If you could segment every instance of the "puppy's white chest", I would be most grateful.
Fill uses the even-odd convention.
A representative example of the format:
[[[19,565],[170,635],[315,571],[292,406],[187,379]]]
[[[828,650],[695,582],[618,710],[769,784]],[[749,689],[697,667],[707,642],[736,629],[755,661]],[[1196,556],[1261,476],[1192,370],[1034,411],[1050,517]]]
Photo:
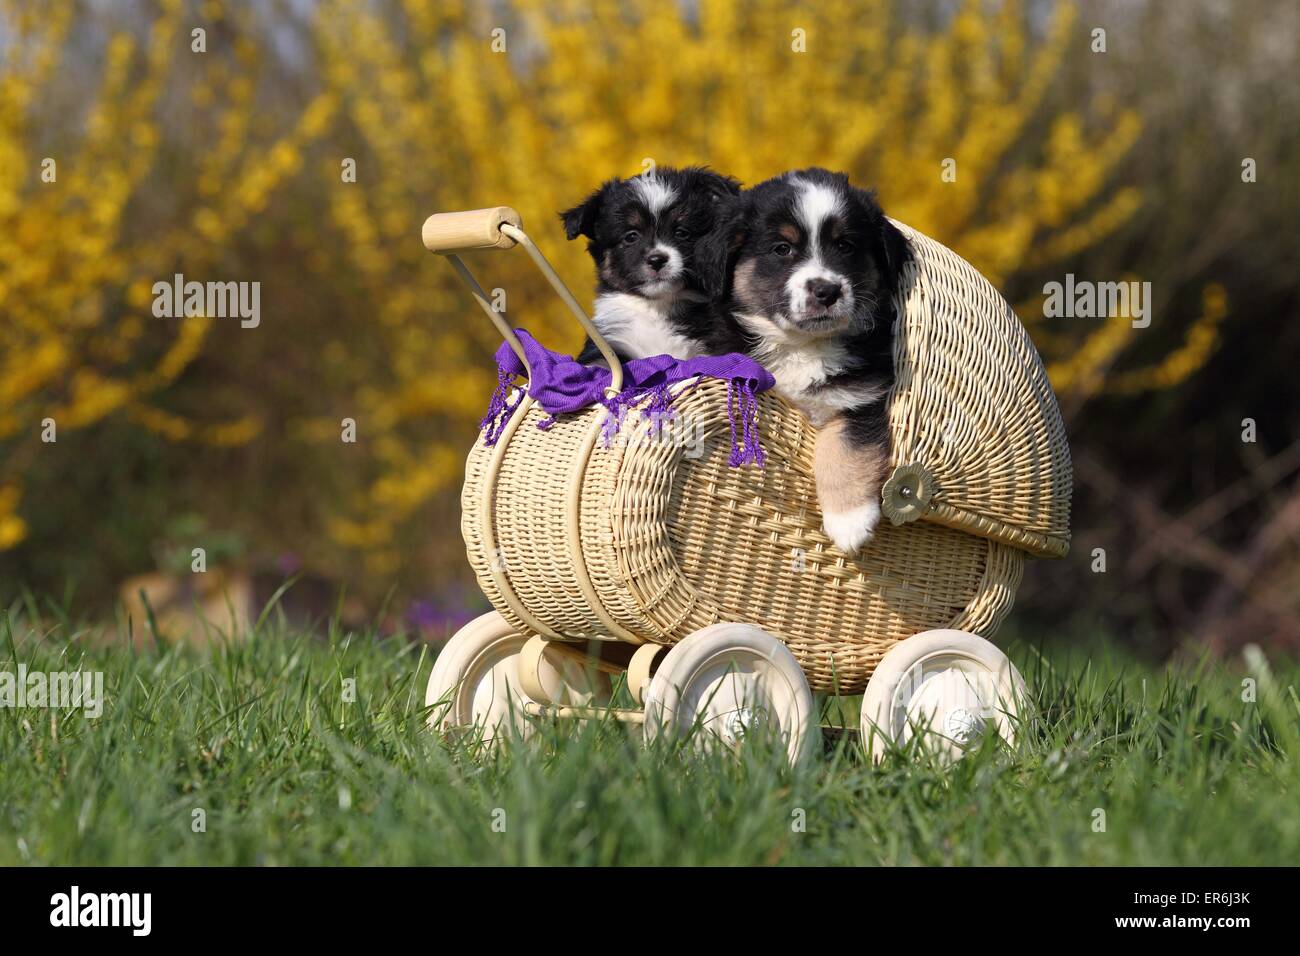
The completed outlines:
[[[843,370],[846,359],[843,348],[833,344],[812,343],[796,348],[779,348],[763,359],[763,363],[775,377],[777,389],[810,418],[815,425],[821,426],[842,407],[839,389],[828,390],[822,387],[829,377]]]
[[[668,316],[671,304],[622,293],[602,294],[596,299],[593,321],[614,347],[623,354],[635,358],[667,354],[679,359],[692,358],[699,354],[699,344],[678,332],[673,326]]]
[[[827,381],[842,374],[855,364],[847,348],[838,340],[793,339],[762,317],[742,314],[737,317],[762,343],[755,356],[774,376],[777,390],[820,428],[839,412],[869,404],[884,397],[889,389],[878,381],[866,381],[827,386]]]

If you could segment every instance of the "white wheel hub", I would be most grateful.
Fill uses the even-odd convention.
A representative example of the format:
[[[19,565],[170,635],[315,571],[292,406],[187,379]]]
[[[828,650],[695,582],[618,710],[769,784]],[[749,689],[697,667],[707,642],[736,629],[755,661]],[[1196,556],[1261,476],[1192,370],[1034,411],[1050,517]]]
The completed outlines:
[[[948,736],[955,740],[958,744],[966,745],[983,734],[985,727],[984,719],[959,706],[948,713],[945,723],[945,730]]]
[[[719,736],[729,744],[736,744],[773,722],[772,715],[788,708],[794,689],[767,673],[767,662],[741,649],[716,655],[701,666],[682,690],[676,709],[684,715],[689,713],[705,732]]]
[[[739,743],[760,724],[762,719],[754,709],[749,707],[740,707],[731,714],[725,721],[724,736],[730,743]]]
[[[900,743],[906,743],[918,729],[925,728],[962,747],[968,746],[981,736],[988,718],[993,716],[997,688],[988,686],[987,671],[969,668],[969,662],[945,654],[913,665],[895,691],[893,705],[895,724],[900,730]]]

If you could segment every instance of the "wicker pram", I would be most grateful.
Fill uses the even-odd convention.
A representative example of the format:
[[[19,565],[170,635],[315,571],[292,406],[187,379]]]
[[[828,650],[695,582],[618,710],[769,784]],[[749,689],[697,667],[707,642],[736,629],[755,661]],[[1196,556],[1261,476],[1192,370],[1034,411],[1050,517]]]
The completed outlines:
[[[1009,305],[973,267],[945,247],[900,224],[916,254],[905,278],[894,347],[897,380],[890,399],[893,470],[881,497],[886,520],[860,555],[845,555],[824,535],[812,474],[814,426],[773,392],[760,395],[758,420],[766,467],[731,467],[727,382],[705,379],[677,395],[667,439],[658,422],[631,416],[608,447],[602,440],[603,406],[561,418],[545,431],[533,426],[547,414],[525,396],[491,447],[480,438],[469,454],[462,497],[462,529],[471,566],[496,613],[474,622],[445,649],[428,687],[437,724],[499,724],[515,713],[578,716],[609,713],[662,728],[704,724],[726,739],[737,739],[761,711],[801,753],[811,726],[809,691],[864,694],[863,715],[883,741],[905,739],[920,720],[933,725],[954,752],[991,721],[1010,739],[1021,686],[1013,667],[987,641],[1011,609],[1026,555],[1059,557],[1068,551],[1071,464],[1057,404],[1038,354]],[[523,244],[619,374],[616,359],[507,207],[430,217],[424,243],[449,257],[508,342],[519,343],[454,252]],[[601,681],[579,675],[578,656],[606,673],[628,671],[628,687],[647,713],[599,709]],[[913,653],[897,653],[886,687],[871,678],[892,648],[925,634]],[[806,685],[795,679],[781,645],[789,649]],[[742,688],[736,674],[756,672]]]

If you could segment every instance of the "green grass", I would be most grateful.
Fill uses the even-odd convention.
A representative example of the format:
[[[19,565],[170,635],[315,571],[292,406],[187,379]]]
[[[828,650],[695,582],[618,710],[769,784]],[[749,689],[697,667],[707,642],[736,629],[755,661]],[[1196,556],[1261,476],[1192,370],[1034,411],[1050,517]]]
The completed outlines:
[[[1046,661],[1024,646],[1009,647],[1040,705],[1015,754],[988,747],[946,771],[905,753],[872,768],[847,741],[793,771],[771,747],[751,746],[737,756],[663,745],[647,748],[621,724],[544,725],[531,740],[483,753],[439,740],[423,728],[423,686],[432,661],[427,647],[324,627],[319,634],[290,633],[271,616],[246,640],[203,652],[153,643],[95,649],[72,621],[36,618],[21,607],[0,616],[0,670],[103,670],[107,700],[102,717],[92,722],[76,711],[0,708],[0,864],[1293,864],[1300,856],[1300,772],[1287,755],[1297,749],[1296,670],[1279,668],[1254,704],[1242,702],[1241,673],[1216,663],[1170,672],[1123,661],[1107,651]],[[356,678],[357,700],[343,703],[343,678]],[[1105,832],[1093,832],[1097,808],[1105,811]],[[205,812],[206,832],[193,832],[197,809]]]

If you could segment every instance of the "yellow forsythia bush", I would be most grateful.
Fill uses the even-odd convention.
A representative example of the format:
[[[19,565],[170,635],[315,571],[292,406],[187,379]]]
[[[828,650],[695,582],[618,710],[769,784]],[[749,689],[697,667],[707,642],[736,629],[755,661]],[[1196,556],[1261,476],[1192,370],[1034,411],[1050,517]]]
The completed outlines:
[[[332,94],[323,93],[272,143],[252,143],[248,129],[253,88],[245,74],[262,53],[244,30],[229,58],[212,57],[184,92],[193,111],[206,111],[219,135],[193,170],[192,200],[184,205],[174,196],[160,197],[171,206],[166,230],[138,228],[130,213],[142,203],[159,200],[154,174],[166,136],[163,101],[177,81],[178,67],[191,63],[190,12],[180,0],[162,1],[141,45],[129,29],[113,30],[105,44],[102,68],[78,94],[87,114],[62,143],[43,140],[55,87],[70,66],[69,36],[77,16],[89,16],[89,8],[72,3],[7,2],[1,8],[12,35],[0,82],[0,180],[0,550],[19,543],[27,530],[19,510],[24,477],[43,443],[118,415],[173,440],[238,446],[257,435],[261,422],[250,416],[228,421],[192,421],[153,403],[199,356],[212,329],[209,317],[160,322],[149,310],[154,280],[180,270],[201,274],[219,258],[223,246],[270,203],[277,188],[300,169],[302,147],[324,133],[336,108]],[[202,21],[214,31],[224,20],[222,3],[204,3]]]

